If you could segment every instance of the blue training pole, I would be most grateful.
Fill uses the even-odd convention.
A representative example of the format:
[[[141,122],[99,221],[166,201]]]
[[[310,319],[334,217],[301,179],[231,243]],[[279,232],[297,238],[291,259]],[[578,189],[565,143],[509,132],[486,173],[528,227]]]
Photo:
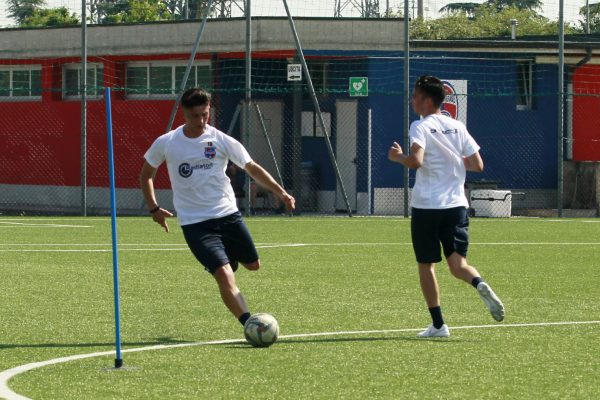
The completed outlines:
[[[115,318],[116,342],[116,351],[115,368],[119,368],[123,366],[123,362],[121,354],[120,319],[119,288],[118,251],[117,240],[116,217],[116,200],[115,189],[114,166],[113,145],[112,122],[111,95],[111,89],[106,86],[105,91],[106,117],[108,144],[109,177],[110,183],[111,226],[112,228],[112,241],[114,296]]]

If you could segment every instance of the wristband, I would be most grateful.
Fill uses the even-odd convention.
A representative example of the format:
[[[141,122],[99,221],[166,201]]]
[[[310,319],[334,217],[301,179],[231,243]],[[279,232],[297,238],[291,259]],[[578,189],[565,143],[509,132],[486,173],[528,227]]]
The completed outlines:
[[[150,210],[149,209],[149,213],[153,214],[157,212],[160,208],[160,206],[158,206],[154,208]]]

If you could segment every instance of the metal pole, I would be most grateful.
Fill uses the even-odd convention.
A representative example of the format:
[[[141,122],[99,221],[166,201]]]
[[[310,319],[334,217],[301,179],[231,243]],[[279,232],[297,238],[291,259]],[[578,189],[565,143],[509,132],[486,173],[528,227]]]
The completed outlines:
[[[563,116],[564,106],[564,0],[559,0],[559,50],[558,73],[558,135],[558,145],[557,158],[558,163],[557,202],[558,217],[563,217],[563,160],[564,114]]]
[[[368,197],[367,214],[369,215],[373,214],[372,205],[372,143],[372,109],[368,109],[368,130],[367,153],[368,157],[367,166],[367,189]]]
[[[404,92],[403,101],[404,129],[403,142],[405,147],[405,151],[408,155],[410,151],[409,137],[410,121],[410,83],[409,69],[410,57],[409,28],[409,20],[408,16],[409,10],[409,0],[405,0],[404,5],[404,70]],[[409,169],[404,167],[403,182],[404,217],[407,218],[409,214]]]
[[[282,178],[276,157],[275,156],[269,136],[259,105],[255,102],[255,106],[261,127],[262,131],[271,154],[272,159],[273,159],[277,175],[278,176],[280,185],[284,187],[283,179]]]
[[[295,40],[296,48],[299,57],[306,77],[309,90],[318,119],[319,125],[324,133],[324,136],[330,160],[332,164],[340,189],[342,195],[347,208],[348,215],[352,217],[352,212],[338,166],[333,151],[329,136],[329,133],[326,128],[310,75],[299,39],[298,34],[287,3],[287,0],[283,0],[286,11],[292,32]]]
[[[230,122],[229,129],[228,127],[227,134],[230,135],[231,135],[239,117],[241,107],[239,103],[236,108],[233,116]]]
[[[166,132],[170,131],[172,128],[179,104],[182,96],[197,52],[203,32],[205,28],[210,10],[212,6],[213,0],[208,0],[207,8],[200,27],[197,33],[193,50],[188,61],[184,75],[173,106],[167,127]]]
[[[87,130],[87,20],[86,0],[82,0],[81,4],[82,8],[81,33],[81,66],[80,79],[81,101],[80,107],[81,121],[80,130],[81,128],[80,139],[80,158],[81,168],[80,172],[81,198],[81,216],[87,216]]]
[[[252,34],[251,0],[246,0],[245,4],[246,28],[246,46],[245,85],[244,126],[243,130],[245,138],[244,143],[248,149],[250,145],[251,113],[251,79],[252,57],[252,45],[251,47]],[[251,193],[251,183],[250,179],[246,179],[246,214],[248,217],[251,213],[250,207]]]
[[[586,34],[589,34],[590,32],[589,17],[590,19],[589,10],[589,0],[586,0],[586,13],[585,30]]]

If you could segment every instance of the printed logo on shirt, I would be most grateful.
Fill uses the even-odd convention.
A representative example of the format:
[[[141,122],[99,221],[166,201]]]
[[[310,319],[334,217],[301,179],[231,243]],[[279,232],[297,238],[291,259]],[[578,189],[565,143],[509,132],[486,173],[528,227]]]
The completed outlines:
[[[207,145],[207,147],[205,147],[205,151],[204,153],[206,158],[211,159],[215,158],[216,154],[216,146],[213,146],[212,142],[208,142]]]
[[[188,163],[183,163],[179,166],[178,171],[180,175],[184,178],[187,178],[191,176],[194,170],[208,170],[213,168],[213,164],[212,162],[210,163],[200,163],[193,165],[193,166]]]
[[[454,134],[452,133],[456,134],[458,133],[458,129],[450,129],[449,130],[445,130],[444,129],[443,134],[449,135],[447,134]]]
[[[432,134],[437,133],[437,130],[432,128],[430,130],[431,135]]]
[[[443,104],[442,102],[441,113],[454,119],[458,119],[458,97],[454,88],[450,83],[444,81],[443,84],[445,95],[446,95]]]

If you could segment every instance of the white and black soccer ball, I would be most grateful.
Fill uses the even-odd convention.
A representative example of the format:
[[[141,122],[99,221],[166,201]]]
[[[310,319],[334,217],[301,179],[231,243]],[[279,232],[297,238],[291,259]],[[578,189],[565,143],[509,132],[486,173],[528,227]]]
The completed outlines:
[[[272,315],[265,313],[258,313],[251,316],[246,322],[244,326],[244,332],[246,340],[254,347],[269,347],[276,341],[279,335],[279,326],[277,320]]]

